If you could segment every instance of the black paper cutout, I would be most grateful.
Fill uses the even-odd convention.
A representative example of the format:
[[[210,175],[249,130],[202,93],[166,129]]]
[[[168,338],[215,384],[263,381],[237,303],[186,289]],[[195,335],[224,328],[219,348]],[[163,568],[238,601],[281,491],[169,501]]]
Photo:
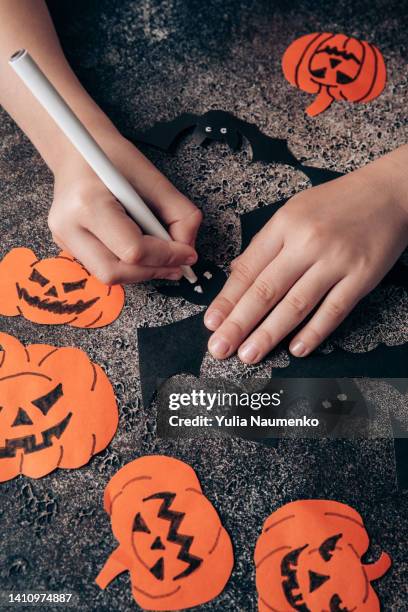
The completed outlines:
[[[406,345],[390,346],[380,344],[371,351],[360,353],[349,352],[337,346],[331,353],[324,353],[316,351],[304,358],[297,358],[290,355],[290,364],[286,367],[273,369],[272,376],[294,378],[333,378],[339,375],[339,364],[341,364],[341,377],[352,378],[365,377],[387,379],[392,384],[394,379],[408,378],[408,361],[406,357]],[[396,388],[400,391],[400,381],[396,380]]]
[[[320,185],[345,175],[343,173],[327,169],[325,169],[299,164],[297,167],[297,169],[304,173],[309,179],[313,186]]]
[[[137,142],[153,146],[161,150],[169,152],[173,150],[181,139],[189,133],[193,131],[193,140],[196,144],[205,146],[211,141],[226,143],[234,153],[242,146],[242,137],[246,138],[252,149],[252,162],[262,161],[268,163],[281,163],[289,165],[305,174],[314,186],[327,182],[344,174],[336,171],[303,165],[290,150],[287,140],[269,136],[260,131],[256,125],[242,120],[228,112],[220,110],[211,110],[200,116],[190,113],[183,113],[171,121],[158,122],[145,131],[138,131],[128,138]]]
[[[193,137],[198,144],[205,145],[211,140],[227,143],[234,152],[240,147],[243,135],[249,142],[253,151],[252,161],[259,161],[285,163],[304,173],[315,186],[340,177],[342,173],[331,170],[304,165],[291,153],[286,140],[273,138],[264,134],[254,125],[241,120],[226,112],[214,110],[200,116],[186,112],[172,121],[158,123],[148,130],[136,134],[136,140],[169,152],[186,133],[193,131]],[[172,324],[158,328],[143,328],[138,330],[141,384],[144,406],[149,404],[160,380],[185,372],[198,376],[206,350],[207,341],[211,333],[203,326],[203,313]],[[367,376],[380,378],[389,377],[396,387],[402,383],[393,378],[408,378],[404,346],[390,347],[382,344],[368,353],[352,353],[336,347],[330,354],[314,353],[306,358],[298,359],[290,356],[289,367],[272,369],[271,376],[306,378],[336,378],[339,373],[339,362],[342,367],[341,375],[352,378]],[[202,294],[193,291],[193,287],[186,281],[182,281],[177,285],[157,287],[158,291],[169,297],[182,297],[195,304],[208,305],[221,287],[225,275],[213,264],[205,263],[204,267],[215,273],[208,289]],[[284,199],[241,215],[241,253],[254,236],[288,199]],[[382,282],[407,287],[407,267],[398,261]],[[203,269],[196,266],[201,281]]]
[[[202,361],[206,352],[207,343],[211,333],[204,325],[202,313],[177,322],[158,327],[138,328],[137,333],[138,340],[140,377],[143,403],[145,407],[149,406],[154,394],[161,382],[177,374],[184,373],[190,373],[195,376],[199,376]]]
[[[274,162],[297,166],[299,162],[289,149],[286,140],[270,137],[261,132],[257,126],[242,120],[228,112],[220,110],[211,110],[200,116],[189,113],[183,113],[173,120],[165,122],[158,122],[149,129],[143,132],[136,132],[133,136],[133,140],[150,145],[165,151],[170,151],[182,137],[193,129],[193,140],[201,146],[211,141],[215,141],[228,144],[232,151],[237,151],[242,143],[242,137],[245,137],[251,146],[253,155],[252,161]]]
[[[212,262],[207,262],[199,257],[199,260],[193,268],[198,278],[198,283],[202,289],[202,293],[196,291],[197,283],[194,285],[184,278],[176,284],[166,285],[159,285],[155,287],[160,293],[168,297],[181,297],[194,304],[201,305],[209,305],[216,296],[221,290],[227,278],[225,273]],[[208,272],[212,278],[207,278]]]

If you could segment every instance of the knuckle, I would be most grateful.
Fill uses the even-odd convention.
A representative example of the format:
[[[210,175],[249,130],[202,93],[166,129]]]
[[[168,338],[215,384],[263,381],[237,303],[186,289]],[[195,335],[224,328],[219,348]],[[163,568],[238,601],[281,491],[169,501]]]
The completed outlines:
[[[222,312],[229,312],[234,308],[235,304],[230,300],[222,296],[218,296],[218,298],[213,302],[211,306],[211,310],[219,310]]]
[[[168,278],[169,273],[173,271],[165,268],[159,268],[151,271],[147,269],[146,270],[146,271],[140,273],[140,279],[141,281],[145,281],[157,279],[164,279]]]
[[[94,274],[103,284],[108,285],[108,286],[117,284],[120,282],[120,278],[118,274],[113,270],[104,268],[106,269],[96,270]]]
[[[274,297],[276,292],[273,286],[269,283],[262,279],[257,278],[253,285],[253,291],[257,300],[264,304],[268,304],[272,301]]]
[[[327,229],[325,224],[317,221],[315,221],[307,227],[306,227],[304,232],[305,240],[306,244],[312,245],[321,242],[325,237],[327,233]]]
[[[59,216],[55,214],[51,211],[48,216],[48,225],[54,239],[59,233],[60,233],[63,226],[63,223]]]
[[[257,330],[256,334],[257,340],[264,348],[264,352],[268,351],[274,344],[274,341],[272,336],[269,330],[265,327],[261,327]]]
[[[287,304],[298,316],[302,316],[306,314],[309,306],[307,300],[301,294],[295,293],[289,293],[286,299]]]
[[[125,263],[130,264],[136,264],[140,262],[142,258],[143,252],[141,246],[136,243],[124,248],[123,252],[121,256],[121,260]]]
[[[203,214],[201,210],[197,208],[191,213],[190,217],[194,220],[194,221],[196,225],[200,225],[203,219]]]
[[[61,225],[58,219],[53,215],[49,215],[48,218],[48,226],[50,229],[52,236],[55,241],[55,235],[56,237],[59,233],[61,228]]]
[[[241,323],[236,320],[232,319],[229,319],[228,321],[228,325],[233,328],[234,332],[238,334],[241,337],[243,334],[243,327]]]
[[[251,282],[252,278],[252,272],[249,266],[240,258],[238,258],[232,262],[231,266],[232,274],[235,278],[245,283]]]
[[[268,223],[274,223],[274,225],[282,225],[286,223],[288,219],[289,213],[286,207],[282,206],[283,207],[279,208]]]
[[[307,336],[308,344],[312,347],[316,347],[320,345],[324,338],[324,336],[320,333],[311,325],[308,325],[304,330],[302,335]]]
[[[328,300],[326,307],[327,312],[330,317],[336,320],[340,320],[344,318],[348,311],[345,301],[341,298],[337,298],[336,300]]]
[[[75,199],[72,204],[73,212],[77,215],[82,219],[87,219],[95,214],[94,208],[89,198],[81,195]]]

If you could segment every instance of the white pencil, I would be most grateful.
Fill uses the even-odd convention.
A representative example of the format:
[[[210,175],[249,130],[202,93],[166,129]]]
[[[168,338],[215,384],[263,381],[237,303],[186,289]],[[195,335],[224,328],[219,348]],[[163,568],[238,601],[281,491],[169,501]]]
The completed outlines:
[[[11,56],[9,63],[31,92],[53,119],[66,136],[87,162],[100,179],[145,233],[169,241],[173,240],[170,235],[125,177],[121,175],[91,135],[38,66],[26,50],[19,50]],[[198,279],[191,267],[187,266],[180,266],[186,279],[192,284],[196,283]]]

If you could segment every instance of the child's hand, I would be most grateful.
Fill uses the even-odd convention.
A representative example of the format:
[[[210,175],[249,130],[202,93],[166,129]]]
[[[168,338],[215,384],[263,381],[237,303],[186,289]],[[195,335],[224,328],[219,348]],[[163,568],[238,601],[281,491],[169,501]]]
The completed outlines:
[[[315,307],[321,304],[310,320],[290,343],[290,351],[298,357],[308,355],[336,328],[362,297],[372,290],[392,266],[408,243],[408,198],[407,147],[403,147],[380,160],[346,176],[296,195],[275,215],[256,236],[243,254],[233,262],[231,275],[221,292],[207,310],[204,324],[213,331],[217,330],[209,340],[209,349],[215,358],[226,358],[236,351],[244,363],[256,363],[302,322]]]
[[[55,169],[55,187],[54,198],[49,217],[49,225],[56,243],[76,257],[88,270],[106,284],[129,283],[156,278],[179,279],[182,274],[179,266],[183,264],[191,265],[196,261],[197,255],[193,247],[201,218],[201,212],[185,197],[128,141],[115,133],[102,146],[119,171],[133,184],[139,194],[165,224],[175,241],[170,242],[144,235],[134,221],[128,216],[123,208],[84,161],[78,155],[72,155]]]
[[[50,228],[57,244],[79,259],[88,270],[106,283],[135,282],[155,278],[181,278],[180,265],[194,263],[197,256],[193,247],[201,218],[201,212],[186,198],[128,141],[124,139],[78,81],[62,52],[45,0],[0,0],[0,85],[0,102],[31,140],[55,176],[54,199],[49,217]],[[175,242],[168,242],[144,235],[69,142],[50,116],[30,94],[5,60],[18,48],[27,48],[58,91],[116,166],[167,227]]]

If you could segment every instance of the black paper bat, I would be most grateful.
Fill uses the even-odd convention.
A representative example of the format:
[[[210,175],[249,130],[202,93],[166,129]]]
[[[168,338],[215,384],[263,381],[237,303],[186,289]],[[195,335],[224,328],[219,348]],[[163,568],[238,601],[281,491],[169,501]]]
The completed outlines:
[[[298,169],[308,176],[313,185],[318,185],[343,175],[335,171],[303,165],[291,154],[286,141],[265,136],[253,125],[242,121],[223,111],[210,111],[202,116],[184,114],[171,122],[159,123],[143,134],[138,134],[138,140],[168,150],[175,144],[179,136],[193,128],[200,145],[209,140],[225,142],[234,150],[239,146],[241,134],[248,139],[253,149],[253,161],[259,160],[286,163]],[[181,373],[190,373],[198,378],[210,332],[203,325],[203,312],[178,322],[157,328],[138,328],[138,336],[141,386],[144,405],[148,405],[161,382]],[[375,350],[362,354],[350,353],[339,348],[334,349],[329,355],[316,352],[304,359],[297,359],[291,356],[288,367],[272,369],[271,376],[286,378],[324,378],[333,379],[340,374],[345,377],[356,378],[364,376],[376,378],[389,377],[392,384],[402,392],[406,391],[408,374],[408,365],[405,346],[389,347],[381,344]],[[212,277],[205,281],[205,291],[199,295],[186,281],[175,285],[157,287],[158,291],[170,297],[181,297],[195,304],[208,305],[219,291],[225,279],[224,273],[212,263],[205,262],[197,272],[202,274],[204,270],[210,271]],[[241,253],[254,236],[287,200],[282,200],[241,215]],[[407,287],[407,266],[398,262],[382,282]]]
[[[133,135],[132,139],[140,143],[148,144],[165,151],[171,150],[183,136],[192,131],[194,141],[202,146],[210,141],[215,141],[228,144],[232,151],[237,151],[241,146],[243,137],[248,141],[252,149],[252,161],[276,162],[296,166],[300,164],[289,149],[286,140],[270,137],[261,132],[256,125],[246,122],[225,111],[219,110],[211,110],[200,116],[185,112],[169,122],[159,122],[149,129],[143,132],[137,132]]]

